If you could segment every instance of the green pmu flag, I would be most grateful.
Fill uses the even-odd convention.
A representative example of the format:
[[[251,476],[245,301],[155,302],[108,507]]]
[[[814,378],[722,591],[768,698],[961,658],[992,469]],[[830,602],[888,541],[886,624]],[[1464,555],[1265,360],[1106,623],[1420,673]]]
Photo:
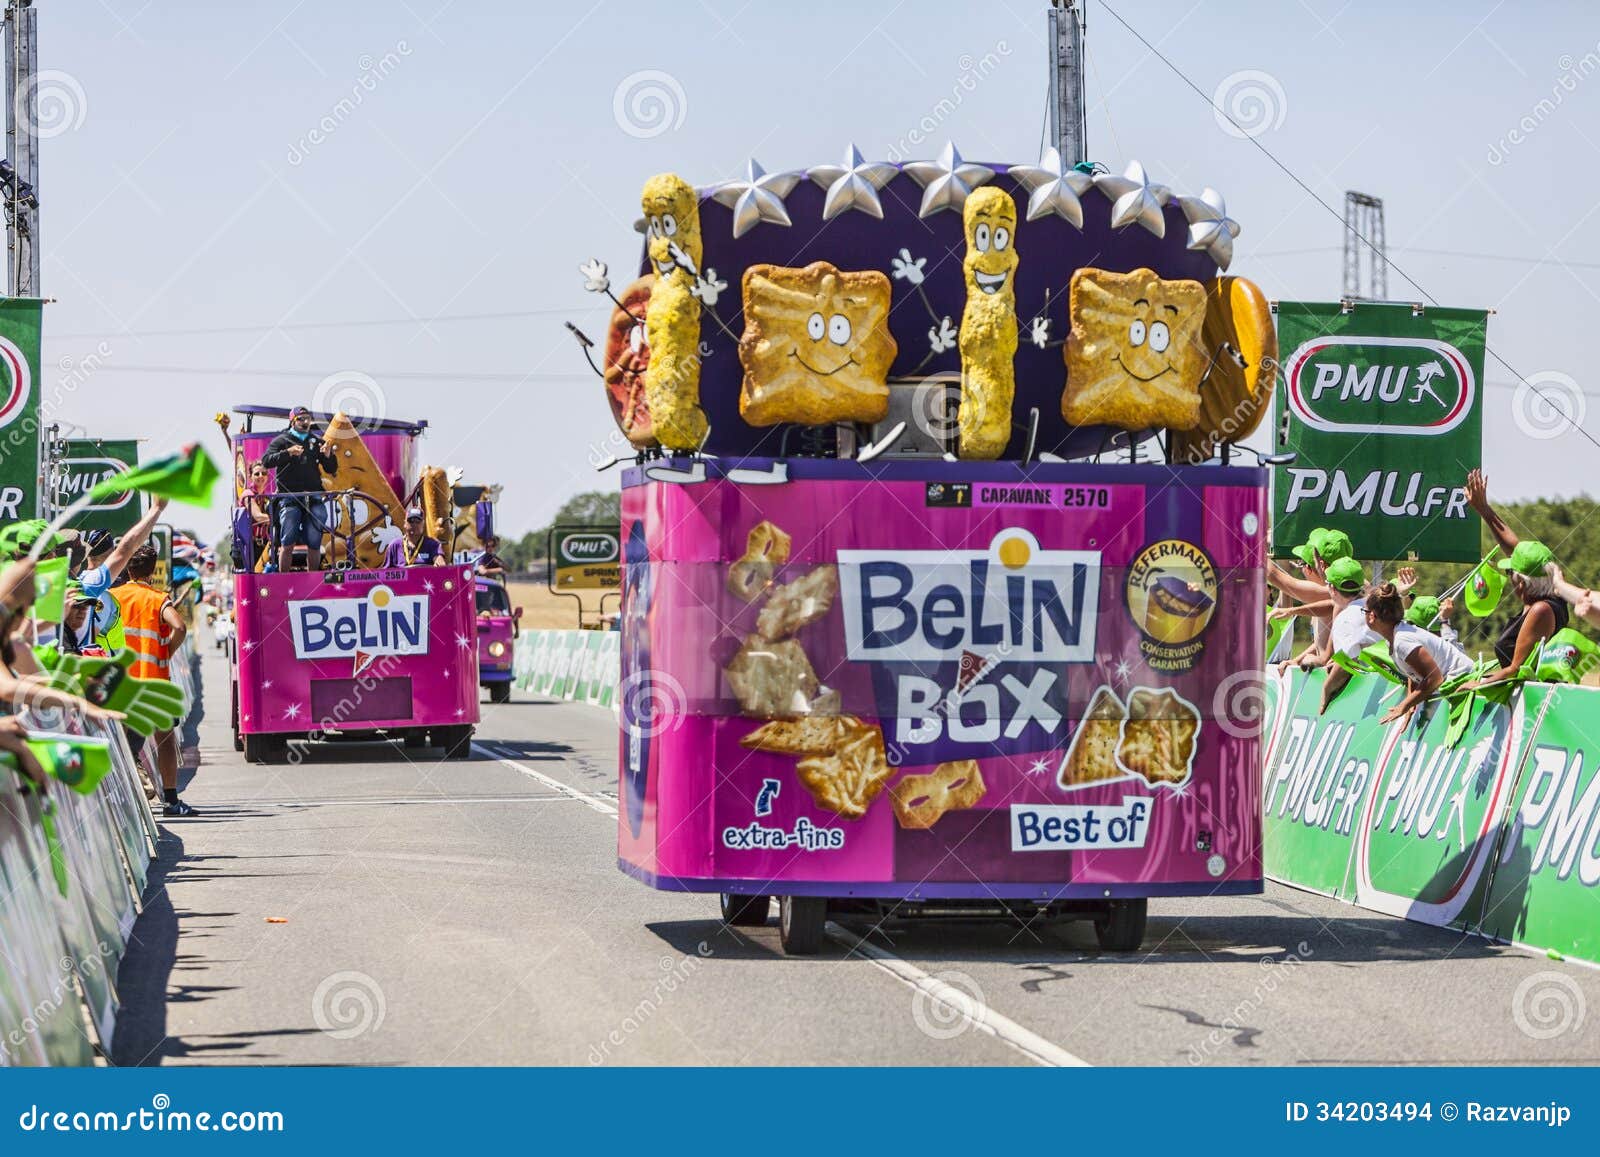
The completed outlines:
[[[0,298],[0,522],[37,517],[40,505],[39,484],[40,400],[39,366],[43,301],[32,298]]]
[[[114,495],[131,490],[138,490],[151,495],[202,507],[210,506],[215,483],[220,475],[217,467],[203,448],[196,442],[185,447],[177,453],[162,457],[122,473],[109,476],[88,491],[94,501],[102,501]]]
[[[1303,540],[1317,526],[1345,531],[1353,539],[1358,557],[1463,562],[1479,561],[1479,521],[1460,491],[1468,470],[1480,464],[1486,311],[1380,303],[1285,303],[1278,306],[1279,344],[1283,354],[1275,400],[1278,451],[1294,451],[1296,462],[1274,470],[1274,544],[1280,551]]]

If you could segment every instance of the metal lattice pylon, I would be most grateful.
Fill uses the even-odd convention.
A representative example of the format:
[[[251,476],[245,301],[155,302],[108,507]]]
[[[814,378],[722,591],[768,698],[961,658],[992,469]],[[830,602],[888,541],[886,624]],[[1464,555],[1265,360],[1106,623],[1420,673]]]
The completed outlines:
[[[1347,191],[1345,199],[1345,226],[1343,244],[1343,297],[1352,300],[1387,300],[1387,263],[1383,202],[1381,198],[1354,191]],[[1367,274],[1364,293],[1362,273],[1364,257]]]

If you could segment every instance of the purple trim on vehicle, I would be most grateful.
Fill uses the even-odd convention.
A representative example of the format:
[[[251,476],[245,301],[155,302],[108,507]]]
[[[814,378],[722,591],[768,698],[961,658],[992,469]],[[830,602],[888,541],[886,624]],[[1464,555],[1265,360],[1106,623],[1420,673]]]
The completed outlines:
[[[1164,486],[1180,480],[1188,487],[1213,486],[1266,487],[1269,473],[1265,468],[1249,466],[1169,466],[1156,463],[1117,465],[1114,476],[1107,473],[1107,466],[1090,462],[1032,463],[1026,466],[1016,461],[971,461],[949,462],[931,459],[878,461],[862,464],[849,459],[793,458],[785,459],[790,479],[833,479],[901,481],[959,481],[1021,483],[1077,482],[1104,485],[1108,482]],[[691,462],[705,466],[707,480],[723,478],[730,469],[768,470],[779,458],[732,458],[698,459],[671,457],[654,464],[683,468]],[[648,483],[644,467],[634,465],[623,470],[622,485],[626,488]],[[1185,506],[1199,504],[1199,495],[1190,493]]]

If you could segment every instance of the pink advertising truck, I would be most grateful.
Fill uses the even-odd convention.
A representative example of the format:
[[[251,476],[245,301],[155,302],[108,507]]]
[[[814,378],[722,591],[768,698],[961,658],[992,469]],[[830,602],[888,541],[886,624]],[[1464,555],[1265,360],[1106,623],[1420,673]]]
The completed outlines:
[[[251,570],[249,558],[235,573],[234,720],[236,746],[253,763],[286,760],[291,740],[398,739],[408,748],[439,747],[451,758],[466,758],[479,716],[478,638],[474,573],[470,565],[363,568],[350,541],[335,542],[328,569],[270,573]],[[410,496],[416,484],[415,443],[426,423],[381,420],[364,422],[359,438],[395,495]],[[381,537],[398,533],[376,496],[353,489],[320,497],[329,526],[342,515],[356,533]],[[288,417],[286,408],[247,405],[245,427],[233,437],[236,472],[244,479]],[[272,429],[257,431],[255,421],[277,419]],[[248,522],[236,520],[236,538],[248,533]],[[313,415],[319,427],[332,416]],[[290,500],[275,492],[269,502]],[[265,548],[275,554],[275,538]]]

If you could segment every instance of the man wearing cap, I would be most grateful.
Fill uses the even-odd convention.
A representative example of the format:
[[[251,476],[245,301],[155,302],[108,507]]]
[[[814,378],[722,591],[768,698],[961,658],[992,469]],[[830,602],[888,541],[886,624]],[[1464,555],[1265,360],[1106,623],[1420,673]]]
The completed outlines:
[[[132,528],[117,541],[105,530],[90,531],[87,537],[88,565],[76,576],[85,595],[96,600],[91,631],[104,634],[117,626],[120,616],[119,604],[108,594],[115,579],[126,567],[133,554],[145,544],[168,505],[168,498],[155,499],[150,508]]]
[[[1298,579],[1269,561],[1267,578],[1269,583],[1302,605],[1293,607],[1280,606],[1271,613],[1275,619],[1299,616],[1312,618],[1312,646],[1300,655],[1298,660],[1303,669],[1322,665],[1329,658],[1328,635],[1334,613],[1322,575],[1325,566],[1339,559],[1352,557],[1354,552],[1349,537],[1342,531],[1317,528],[1311,531],[1305,544],[1292,549],[1291,553],[1299,560],[1305,577]]]
[[[119,605],[127,644],[134,654],[134,662],[127,674],[140,679],[170,679],[170,659],[181,646],[187,633],[184,622],[166,593],[149,584],[159,559],[154,544],[146,544],[132,554],[126,567],[129,581],[113,590],[112,596]],[[166,817],[184,817],[195,815],[195,810],[178,797],[179,744],[176,729],[157,730],[148,740],[153,746],[162,783]]]
[[[90,610],[98,606],[98,599],[85,593],[79,581],[74,579],[67,582],[65,593],[63,626],[60,639],[60,650],[64,653],[78,654],[94,642],[94,628]]]
[[[414,508],[408,512],[406,528],[403,537],[392,542],[387,549],[384,564],[385,568],[399,568],[413,566],[447,566],[441,542],[425,534],[425,521],[423,511]]]
[[[1366,622],[1365,601],[1361,596],[1367,582],[1362,565],[1353,558],[1343,558],[1328,564],[1325,572],[1334,612],[1330,632],[1330,656],[1340,654],[1351,660],[1356,659],[1364,647],[1385,642]],[[1326,672],[1319,712],[1325,712],[1327,706],[1349,680],[1349,672],[1334,663]]]
[[[1551,572],[1554,562],[1553,554],[1544,544],[1530,539],[1519,539],[1492,507],[1487,499],[1486,476],[1475,468],[1469,474],[1464,488],[1467,500],[1487,526],[1505,557],[1496,562],[1499,569],[1508,572],[1513,587],[1523,604],[1523,611],[1512,619],[1495,642],[1494,649],[1500,667],[1487,673],[1472,686],[1480,686],[1515,677],[1529,658],[1545,640],[1567,626],[1569,615],[1567,604],[1558,594]]]
[[[337,468],[337,456],[313,429],[310,410],[303,406],[296,406],[290,411],[289,427],[274,438],[259,461],[274,472],[278,491],[306,495],[320,495],[323,490],[321,472],[334,473]],[[278,570],[289,571],[295,545],[304,544],[308,552],[308,566],[318,569],[325,526],[320,511],[324,500],[301,497],[279,500],[277,515],[279,541]]]

